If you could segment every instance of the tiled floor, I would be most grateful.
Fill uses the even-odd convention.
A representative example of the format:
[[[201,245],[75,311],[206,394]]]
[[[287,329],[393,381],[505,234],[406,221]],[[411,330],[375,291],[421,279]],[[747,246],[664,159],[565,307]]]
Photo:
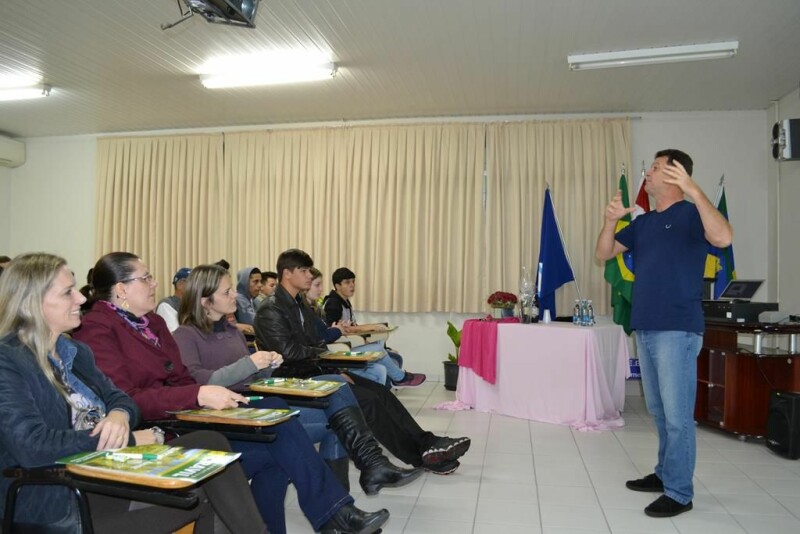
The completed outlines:
[[[358,491],[357,472],[351,465],[351,484],[357,505],[366,511],[385,507],[392,513],[384,533],[427,534],[505,534],[630,533],[731,534],[735,533],[778,534],[800,533],[800,462],[777,457],[759,441],[743,442],[726,434],[699,427],[694,510],[671,519],[655,519],[645,516],[642,510],[657,495],[627,491],[624,481],[651,472],[658,442],[641,396],[626,398],[625,427],[614,432],[586,433],[559,426],[470,411],[452,412],[432,410],[432,406],[455,396],[433,381],[418,388],[400,390],[399,397],[424,428],[450,436],[469,435],[473,442],[458,471],[448,476],[426,475],[405,488],[383,490],[379,496],[367,497]],[[290,534],[313,532],[298,507],[294,493],[287,500],[287,526]]]

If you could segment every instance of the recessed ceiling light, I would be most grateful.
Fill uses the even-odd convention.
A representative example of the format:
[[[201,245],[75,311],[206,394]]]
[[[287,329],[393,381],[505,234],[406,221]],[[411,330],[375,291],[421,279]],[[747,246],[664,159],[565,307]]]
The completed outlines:
[[[218,88],[299,83],[329,79],[337,75],[337,66],[331,60],[329,55],[317,52],[297,51],[277,51],[273,52],[245,55],[218,57],[209,60],[198,69],[202,83],[207,88]]]
[[[29,87],[18,87],[0,88],[0,101],[9,101],[40,98],[50,96],[52,89],[50,86],[44,85],[37,85]]]

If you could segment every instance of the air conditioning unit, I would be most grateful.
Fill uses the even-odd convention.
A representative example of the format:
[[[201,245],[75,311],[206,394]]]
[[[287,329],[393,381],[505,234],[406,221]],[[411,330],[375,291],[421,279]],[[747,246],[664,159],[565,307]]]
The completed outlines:
[[[25,150],[25,144],[19,141],[0,136],[0,167],[17,167],[25,163],[25,159],[26,155]]]
[[[775,123],[772,130],[772,154],[774,159],[779,160],[800,160],[800,119],[787,119]]]

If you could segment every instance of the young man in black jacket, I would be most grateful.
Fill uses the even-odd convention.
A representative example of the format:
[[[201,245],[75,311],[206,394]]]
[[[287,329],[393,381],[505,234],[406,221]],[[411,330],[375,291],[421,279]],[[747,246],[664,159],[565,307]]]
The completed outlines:
[[[277,265],[279,283],[274,294],[257,311],[255,322],[256,339],[260,347],[282,353],[284,364],[275,371],[274,376],[299,377],[303,378],[322,374],[319,356],[328,349],[319,337],[315,324],[318,319],[305,304],[301,292],[309,289],[313,278],[310,271],[314,260],[306,253],[297,249],[290,249],[280,254]],[[450,474],[459,467],[458,458],[468,451],[470,444],[469,437],[453,438],[438,436],[421,428],[397,398],[386,388],[367,379],[345,373],[344,375],[357,399],[368,425],[378,440],[401,461],[440,474]]]

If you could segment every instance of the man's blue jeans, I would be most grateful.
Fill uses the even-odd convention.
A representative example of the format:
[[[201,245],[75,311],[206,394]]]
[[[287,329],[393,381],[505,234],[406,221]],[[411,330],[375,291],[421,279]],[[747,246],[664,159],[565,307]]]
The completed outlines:
[[[350,406],[358,406],[357,402],[347,384],[324,399],[328,401],[328,407],[323,409],[304,407],[294,408],[299,410],[298,419],[313,443],[320,443],[319,453],[325,460],[331,460],[348,457],[347,453],[328,423],[330,417],[339,411]],[[316,376],[314,379],[339,382],[346,382],[342,375],[326,375]],[[250,402],[250,407],[270,407],[268,399]]]
[[[663,481],[665,495],[685,505],[693,499],[693,476],[696,458],[696,443],[694,415],[697,381],[697,357],[702,346],[703,334],[678,331],[636,331],[636,338],[645,399],[648,411],[653,415],[659,439],[658,460],[654,473]]]

